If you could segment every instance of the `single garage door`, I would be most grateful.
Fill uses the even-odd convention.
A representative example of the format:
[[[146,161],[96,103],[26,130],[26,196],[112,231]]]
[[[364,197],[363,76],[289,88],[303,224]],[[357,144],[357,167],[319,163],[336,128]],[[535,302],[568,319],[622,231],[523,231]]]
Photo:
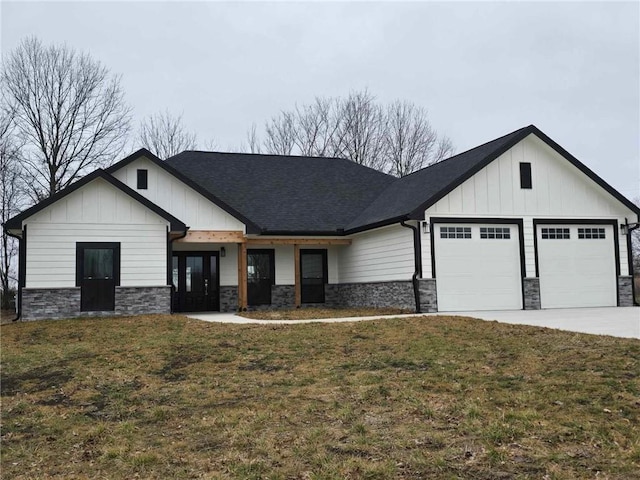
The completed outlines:
[[[616,276],[613,225],[544,225],[538,224],[536,228],[540,287],[541,308],[616,306]]]
[[[437,298],[439,311],[497,310],[522,309],[521,269],[518,225],[462,224],[435,224],[434,236]]]

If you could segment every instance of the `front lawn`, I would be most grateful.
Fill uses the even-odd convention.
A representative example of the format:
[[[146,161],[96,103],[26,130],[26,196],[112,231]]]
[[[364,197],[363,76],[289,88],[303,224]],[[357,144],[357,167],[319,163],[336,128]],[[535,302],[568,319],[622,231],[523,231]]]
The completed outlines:
[[[2,478],[251,478],[292,479],[394,478],[553,479],[596,478],[635,479],[640,471],[640,341],[587,335],[444,316],[336,324],[265,325],[231,325],[202,322],[178,316],[145,316],[132,318],[58,321],[9,324],[1,327]]]

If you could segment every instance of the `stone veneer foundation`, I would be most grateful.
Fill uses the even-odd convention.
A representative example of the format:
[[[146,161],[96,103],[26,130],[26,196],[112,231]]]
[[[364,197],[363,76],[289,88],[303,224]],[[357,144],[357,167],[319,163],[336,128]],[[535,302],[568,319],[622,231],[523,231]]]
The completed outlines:
[[[165,314],[170,313],[170,286],[160,286],[158,287],[116,287],[115,296],[115,311],[84,312],[80,310],[80,287],[60,288],[22,288],[22,301],[21,320],[57,319],[83,317],[123,316],[142,314]]]
[[[624,307],[633,306],[634,304],[633,292],[633,288],[632,284],[633,278],[630,276],[618,276],[618,306]]]
[[[330,307],[394,307],[411,309],[415,309],[415,299],[413,289],[413,285],[411,281],[394,281],[390,282],[353,283],[333,284],[325,285],[325,295],[326,305]]]
[[[541,309],[540,292],[540,287],[539,278],[535,277],[532,277],[523,279],[524,295],[524,310],[537,310]]]

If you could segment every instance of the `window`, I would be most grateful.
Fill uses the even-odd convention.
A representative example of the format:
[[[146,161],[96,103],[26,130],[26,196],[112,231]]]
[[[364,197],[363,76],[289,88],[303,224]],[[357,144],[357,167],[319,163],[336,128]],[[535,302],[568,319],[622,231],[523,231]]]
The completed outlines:
[[[510,239],[510,228],[490,227],[480,227],[480,239]]]
[[[137,172],[137,189],[147,189],[148,187],[148,170],[144,169],[138,169]]]
[[[522,162],[520,165],[520,177],[521,189],[531,189],[532,187],[531,163],[526,162]]]
[[[271,304],[271,298],[272,286],[275,285],[275,251],[271,249],[249,249],[247,252],[247,299],[249,305],[267,305]]]
[[[606,237],[605,232],[605,228],[578,228],[578,239],[605,239]]]
[[[542,228],[541,233],[542,239],[570,239],[570,228]]]
[[[440,227],[440,238],[451,239],[472,239],[471,232],[471,227]]]

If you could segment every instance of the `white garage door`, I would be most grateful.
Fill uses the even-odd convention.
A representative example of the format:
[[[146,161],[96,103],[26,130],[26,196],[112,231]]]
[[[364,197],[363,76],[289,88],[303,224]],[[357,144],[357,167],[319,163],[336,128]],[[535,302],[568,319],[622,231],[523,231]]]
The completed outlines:
[[[537,225],[537,242],[541,308],[616,306],[616,275],[613,230],[613,226],[591,225]]]
[[[436,224],[434,234],[437,299],[439,311],[497,310],[522,309],[521,272],[518,225]]]

